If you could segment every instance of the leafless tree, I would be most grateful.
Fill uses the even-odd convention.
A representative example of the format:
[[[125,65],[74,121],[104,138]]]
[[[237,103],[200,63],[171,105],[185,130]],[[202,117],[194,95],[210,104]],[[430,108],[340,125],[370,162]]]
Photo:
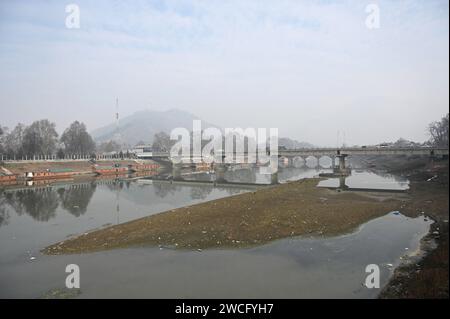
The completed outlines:
[[[92,138],[87,131],[85,124],[75,121],[66,129],[62,135],[60,141],[65,145],[65,154],[90,154],[95,151],[95,144]]]
[[[430,136],[430,143],[435,146],[440,147],[448,147],[449,145],[449,114],[445,116],[439,121],[432,122],[428,127],[428,132]]]
[[[19,157],[23,155],[24,155],[23,148],[23,139],[25,128],[26,128],[24,124],[18,123],[14,129],[5,137],[4,147],[7,154],[12,157],[13,156]]]
[[[45,118],[44,120],[35,121],[28,127],[24,130],[23,141],[23,149],[25,153],[31,156],[37,154],[48,155],[53,154],[56,148],[57,141],[58,135],[55,129],[56,125]]]
[[[155,151],[169,151],[172,145],[173,145],[173,141],[170,140],[170,136],[167,133],[163,132],[159,132],[154,135],[154,139],[153,143],[152,148]]]
[[[118,143],[112,140],[110,141],[101,143],[98,147],[98,150],[101,152],[111,153],[112,152],[116,152],[120,151],[121,147]]]

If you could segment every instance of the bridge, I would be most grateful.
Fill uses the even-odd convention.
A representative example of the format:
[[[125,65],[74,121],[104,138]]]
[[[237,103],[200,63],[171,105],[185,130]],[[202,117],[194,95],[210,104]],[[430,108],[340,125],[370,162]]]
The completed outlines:
[[[353,155],[410,155],[433,156],[442,156],[447,155],[448,157],[449,152],[448,148],[417,147],[407,148],[373,147],[361,147],[359,148],[323,148],[303,149],[279,150],[278,155],[287,157],[298,156],[305,157],[312,156],[316,157],[329,156],[337,156],[344,155],[348,156]]]
[[[344,161],[344,167],[345,165],[345,157],[355,155],[363,155],[367,156],[372,155],[382,155],[386,156],[405,155],[430,156],[430,157],[439,156],[448,156],[449,152],[448,148],[419,147],[401,148],[379,147],[361,147],[359,148],[326,148],[284,149],[280,148],[278,152],[278,157],[284,157],[292,159],[298,157],[302,158],[313,157],[319,158],[321,157],[340,158],[340,161]],[[147,152],[145,153],[136,154],[138,158],[147,159],[155,159],[170,160],[170,152]],[[237,157],[246,158],[248,154],[247,153],[239,154],[233,153]],[[271,155],[268,152],[267,155]],[[193,158],[191,154],[191,159]]]
[[[360,147],[356,148],[323,148],[287,149],[279,148],[277,158],[287,158],[291,165],[297,159],[305,159],[309,157],[316,157],[318,161],[322,157],[329,157],[332,161],[332,168],[336,175],[340,175],[344,176],[349,175],[350,169],[346,167],[346,157],[354,155],[367,156],[394,156],[403,155],[409,156],[413,155],[420,156],[426,156],[432,159],[438,156],[448,156],[449,152],[448,148],[420,147],[405,147],[401,148],[385,147]],[[137,154],[137,158],[148,159],[152,159],[158,161],[170,161],[170,152],[148,152],[146,153]],[[215,163],[215,169],[219,181],[224,180],[224,172],[228,169],[225,167],[231,163],[224,163],[225,154],[222,154],[222,163]],[[181,171],[182,164],[173,165],[173,177],[179,180]],[[234,157],[242,162],[246,162],[249,153],[233,153]],[[195,159],[201,162],[201,156],[194,156],[191,154],[187,163]],[[272,179],[275,183],[278,179],[275,173]],[[337,167],[336,164],[336,158],[340,159]],[[265,155],[271,156],[268,151]],[[257,160],[258,154],[255,157]]]

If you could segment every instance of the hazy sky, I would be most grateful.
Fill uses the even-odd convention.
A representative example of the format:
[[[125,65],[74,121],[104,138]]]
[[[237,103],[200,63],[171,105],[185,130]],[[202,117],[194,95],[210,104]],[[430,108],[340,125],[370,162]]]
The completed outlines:
[[[183,109],[221,127],[278,127],[281,134],[320,145],[336,145],[337,130],[344,131],[348,144],[367,144],[396,139],[400,137],[422,141],[426,139],[425,126],[448,112],[449,98],[449,8],[447,0],[387,1],[362,0],[348,1],[219,0],[189,1],[66,1],[0,1],[0,124],[12,127],[19,121],[28,124],[35,119],[48,118],[57,123],[60,132],[73,120],[84,121],[90,130],[114,121],[115,98],[119,96],[121,117],[142,109]],[[80,29],[65,28],[65,5],[76,3],[80,9]],[[377,2],[380,9],[380,29],[366,28],[366,5]]]

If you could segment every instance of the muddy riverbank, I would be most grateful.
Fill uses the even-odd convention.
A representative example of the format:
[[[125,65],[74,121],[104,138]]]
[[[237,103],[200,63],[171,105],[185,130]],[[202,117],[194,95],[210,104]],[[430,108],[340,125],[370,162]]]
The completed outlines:
[[[385,194],[338,192],[334,190],[316,188],[319,179],[305,179],[252,192],[165,212],[104,229],[88,232],[48,247],[43,251],[47,254],[69,254],[89,252],[126,247],[153,246],[166,246],[187,249],[197,249],[243,247],[263,244],[278,239],[303,235],[318,236],[332,236],[351,232],[363,223],[392,211],[406,207],[411,198],[406,194]]]
[[[408,211],[410,216],[416,216],[424,212],[435,221],[430,232],[421,242],[422,257],[407,261],[397,269],[389,283],[383,290],[379,296],[381,298],[449,298],[449,278],[448,274],[449,268],[449,230],[448,221],[449,217],[448,174],[448,161],[441,161],[431,168],[425,166],[403,171],[403,175],[408,177],[410,181],[410,193],[416,197],[415,209]],[[395,168],[390,171],[400,171]]]

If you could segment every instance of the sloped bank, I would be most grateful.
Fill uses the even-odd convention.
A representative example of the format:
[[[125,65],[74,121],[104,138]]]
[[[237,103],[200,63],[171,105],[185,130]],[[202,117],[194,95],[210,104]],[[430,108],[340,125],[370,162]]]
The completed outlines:
[[[449,227],[448,222],[449,218],[448,173],[448,161],[441,161],[433,168],[421,167],[402,172],[410,181],[410,192],[414,199],[414,203],[408,211],[409,215],[413,217],[424,212],[436,222],[431,227],[430,233],[421,240],[422,259],[414,259],[398,267],[390,281],[379,295],[380,298],[449,298],[449,292]]]

